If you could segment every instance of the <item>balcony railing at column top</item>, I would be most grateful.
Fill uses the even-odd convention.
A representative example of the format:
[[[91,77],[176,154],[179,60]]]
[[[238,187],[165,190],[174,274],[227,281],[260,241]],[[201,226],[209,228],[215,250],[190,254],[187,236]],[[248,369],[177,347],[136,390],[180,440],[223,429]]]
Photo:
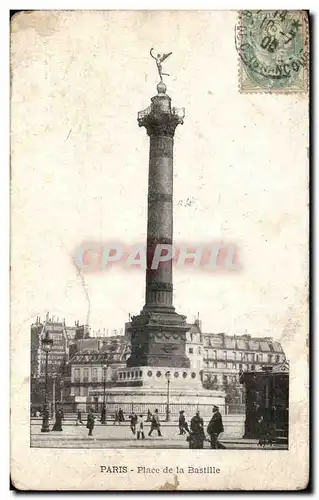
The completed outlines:
[[[142,111],[138,112],[138,121],[142,120],[144,118],[149,115],[152,111],[152,110],[156,111],[156,109],[160,109],[162,113],[169,113],[169,108],[166,109],[163,107],[151,105],[149,107]],[[178,108],[174,107],[172,108],[171,109],[171,114],[176,116],[181,120],[183,120],[185,116],[185,108]]]

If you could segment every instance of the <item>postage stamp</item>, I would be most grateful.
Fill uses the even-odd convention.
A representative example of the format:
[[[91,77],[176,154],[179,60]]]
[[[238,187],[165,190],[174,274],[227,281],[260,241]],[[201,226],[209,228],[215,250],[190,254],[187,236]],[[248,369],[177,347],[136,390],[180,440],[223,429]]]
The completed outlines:
[[[309,52],[308,29],[308,16],[306,11],[268,10],[244,10],[239,13],[239,18],[235,32],[235,42],[239,57],[239,90],[244,93],[265,92],[283,93],[308,92],[308,60]]]

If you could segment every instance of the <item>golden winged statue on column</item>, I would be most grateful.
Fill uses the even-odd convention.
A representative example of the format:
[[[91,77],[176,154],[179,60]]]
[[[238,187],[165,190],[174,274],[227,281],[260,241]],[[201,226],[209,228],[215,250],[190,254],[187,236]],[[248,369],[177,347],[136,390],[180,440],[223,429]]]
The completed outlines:
[[[151,57],[156,61],[158,72],[160,77],[160,81],[163,82],[163,75],[168,76],[170,75],[167,73],[163,73],[162,68],[162,62],[169,57],[172,53],[173,52],[167,53],[154,55],[153,53],[154,49],[152,48],[151,47],[150,53]]]

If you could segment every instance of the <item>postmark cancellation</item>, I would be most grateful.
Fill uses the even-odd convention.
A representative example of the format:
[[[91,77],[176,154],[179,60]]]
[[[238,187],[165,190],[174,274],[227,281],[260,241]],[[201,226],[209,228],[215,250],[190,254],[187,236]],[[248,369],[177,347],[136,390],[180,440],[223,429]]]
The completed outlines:
[[[245,93],[304,93],[308,91],[309,53],[309,32],[308,15],[307,11],[269,10],[245,10],[239,12],[239,16],[235,31],[235,42],[237,51],[239,55],[239,91]]]

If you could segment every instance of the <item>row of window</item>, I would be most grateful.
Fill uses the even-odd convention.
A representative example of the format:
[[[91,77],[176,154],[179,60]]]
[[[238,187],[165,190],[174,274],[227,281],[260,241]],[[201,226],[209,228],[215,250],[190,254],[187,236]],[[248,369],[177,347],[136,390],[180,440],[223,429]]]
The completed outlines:
[[[227,375],[223,374],[222,377],[215,374],[213,375],[211,375],[211,377],[206,376],[205,379],[206,381],[209,380],[215,383],[221,383],[219,382],[228,383],[239,383],[239,376],[237,375]]]
[[[262,354],[247,353],[243,353],[239,352],[237,355],[240,355],[240,361],[249,361],[253,363],[249,366],[248,364],[244,365],[243,363],[228,363],[227,368],[231,369],[235,369],[242,370],[248,369],[255,370],[255,363],[263,362]],[[278,363],[280,362],[280,356],[275,354],[275,356],[268,354],[266,360],[264,357],[264,362],[273,363],[273,362]],[[98,368],[91,368],[91,381],[96,382],[98,381]],[[89,382],[89,368],[83,368],[82,377],[82,382]],[[218,366],[217,361],[208,361],[206,356],[206,366],[210,368],[217,368]],[[80,374],[80,369],[76,368],[74,371],[74,381],[78,383],[81,379]],[[133,371],[131,376],[128,371],[127,374],[128,375],[120,374],[120,378],[130,378],[138,377],[137,371],[135,375],[133,375]],[[233,352],[234,358],[227,358],[227,351],[224,351],[224,361],[231,360],[231,359],[236,360],[236,358],[236,352]],[[194,354],[194,349],[192,348],[188,348],[189,354]],[[213,359],[217,360],[217,352],[215,349]],[[199,355],[201,351],[199,346],[198,351]],[[225,368],[225,365],[220,367]],[[208,352],[206,349],[206,354]],[[141,374],[138,376],[143,376]]]
[[[276,355],[259,353],[251,353],[236,351],[232,351],[234,352],[228,351],[218,352],[218,359],[217,357],[217,350],[209,350],[205,349],[205,358],[217,359],[244,361],[256,362],[257,364],[258,362],[279,363],[280,361],[280,355]],[[191,347],[188,352],[193,353],[193,349]]]
[[[208,361],[205,363],[207,368],[217,368],[226,369],[243,370],[248,369],[255,370],[256,366],[255,364],[250,364],[252,365],[241,363],[231,363],[211,361]]]
[[[89,372],[89,369],[90,368],[83,368],[82,371],[82,378],[81,375],[81,371],[79,368],[75,368],[73,372],[74,380],[75,382],[79,382],[81,379],[83,382],[87,382],[90,380],[94,382],[96,382],[103,379],[103,372],[97,368],[91,368],[91,371]],[[91,373],[91,377],[90,378],[88,373]]]
[[[223,365],[224,366],[220,366],[221,363],[219,361],[219,367],[217,362],[207,362],[206,364],[206,368],[217,368],[238,370],[240,371],[249,370],[253,371],[257,368],[255,364],[251,364],[235,363],[228,363],[227,366]]]
[[[120,372],[119,375],[119,379],[124,380],[122,379],[126,379],[142,377],[143,373],[142,371],[136,370],[134,371],[124,372]]]

